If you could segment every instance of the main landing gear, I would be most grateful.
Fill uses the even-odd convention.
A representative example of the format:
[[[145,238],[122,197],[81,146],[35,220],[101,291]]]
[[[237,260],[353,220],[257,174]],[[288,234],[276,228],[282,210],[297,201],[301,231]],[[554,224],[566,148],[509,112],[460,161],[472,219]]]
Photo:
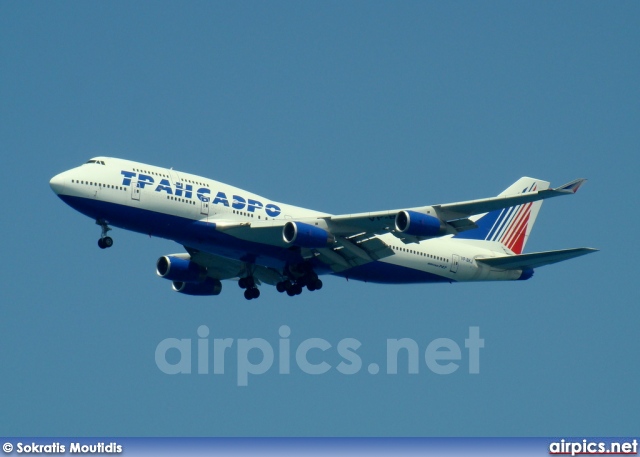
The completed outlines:
[[[311,271],[293,281],[289,279],[277,283],[276,286],[277,291],[281,293],[286,292],[288,296],[293,296],[301,294],[303,287],[306,287],[308,291],[320,290],[323,286],[322,282],[313,271]]]
[[[248,300],[255,299],[260,296],[260,291],[257,287],[254,279],[251,275],[247,277],[239,278],[238,284],[240,288],[245,289],[244,293],[244,297]]]
[[[112,230],[107,224],[106,220],[100,219],[95,222],[102,228],[101,238],[98,241],[98,245],[101,249],[110,248],[113,244],[113,239],[107,235],[108,231]]]

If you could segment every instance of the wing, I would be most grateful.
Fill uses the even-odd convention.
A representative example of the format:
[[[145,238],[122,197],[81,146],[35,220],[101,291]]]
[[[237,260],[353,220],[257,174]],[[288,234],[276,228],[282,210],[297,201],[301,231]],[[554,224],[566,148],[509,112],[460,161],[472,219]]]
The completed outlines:
[[[374,234],[361,230],[357,232],[343,232],[337,236],[333,235],[325,219],[321,218],[306,218],[298,220],[277,220],[257,222],[243,222],[223,221],[215,222],[216,229],[243,240],[263,243],[284,248],[299,247],[301,258],[308,259],[316,258],[325,264],[333,271],[338,272],[383,258],[394,254],[391,248]],[[318,227],[321,231],[327,234],[327,242],[322,245],[311,246],[294,244],[287,242],[284,235],[287,224],[295,224],[299,227],[306,226]]]
[[[477,258],[476,261],[487,265],[493,268],[504,269],[532,269],[566,260],[595,252],[599,250],[592,248],[574,248],[560,250],[539,252],[533,253],[498,257],[488,258]]]
[[[436,211],[442,219],[447,220],[457,219],[523,204],[559,196],[574,194],[587,179],[580,178],[556,188],[550,188],[538,191],[527,192],[516,195],[508,196],[503,195],[496,197],[435,206]]]
[[[475,215],[545,199],[575,193],[586,180],[581,178],[558,187],[512,195],[503,195],[482,199],[453,203],[411,208],[407,210],[435,217],[443,223],[443,232],[437,235],[454,234],[477,227],[468,217]],[[416,241],[409,235],[399,235],[396,225],[396,216],[404,210],[387,211],[334,216],[327,217],[327,222],[332,233],[336,235],[363,232],[376,234],[387,233],[392,233],[411,242]]]
[[[209,277],[220,280],[235,279],[251,276],[255,279],[258,284],[263,283],[274,285],[285,278],[275,269],[228,258],[184,246],[189,254],[190,260],[205,268]]]
[[[243,222],[233,221],[213,221],[216,229],[240,239],[286,248],[297,246],[303,259],[317,258],[337,272],[393,255],[393,250],[377,235],[392,234],[405,243],[414,243],[425,239],[447,235],[452,235],[478,227],[470,216],[554,197],[572,194],[584,183],[585,179],[578,179],[556,188],[546,188],[536,191],[507,194],[489,198],[446,204],[385,211],[343,215],[323,215],[316,217],[299,219]],[[304,232],[303,226],[313,235],[311,241],[292,241],[287,239],[287,232]]]

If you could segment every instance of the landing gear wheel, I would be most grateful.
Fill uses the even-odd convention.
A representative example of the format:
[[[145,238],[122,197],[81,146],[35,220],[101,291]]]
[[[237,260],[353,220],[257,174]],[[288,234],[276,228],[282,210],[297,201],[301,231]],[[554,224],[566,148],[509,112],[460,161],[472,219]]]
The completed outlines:
[[[286,291],[287,290],[286,283],[283,281],[276,283],[276,290],[280,293],[282,293]]]
[[[105,238],[100,238],[98,241],[98,246],[102,249],[111,248],[109,247],[113,246],[113,239],[110,237],[103,237]]]
[[[248,289],[255,288],[255,282],[253,277],[249,276],[245,277],[243,277],[238,280],[238,284],[240,288],[244,289]]]
[[[108,231],[112,230],[108,225],[107,221],[103,219],[96,220],[96,224],[100,226],[102,230],[101,237],[98,241],[98,245],[101,249],[110,248],[113,244],[113,239],[107,235]]]
[[[256,287],[252,287],[254,288],[249,288],[245,290],[244,295],[245,299],[249,300],[258,298],[260,295],[260,290]]]

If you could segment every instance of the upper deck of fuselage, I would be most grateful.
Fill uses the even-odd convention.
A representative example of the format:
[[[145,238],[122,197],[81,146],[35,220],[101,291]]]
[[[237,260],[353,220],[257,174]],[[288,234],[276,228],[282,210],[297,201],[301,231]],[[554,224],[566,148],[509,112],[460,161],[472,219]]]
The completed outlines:
[[[138,188],[142,192],[150,193],[170,200],[181,199],[201,203],[197,200],[210,202],[212,208],[220,209],[222,214],[226,213],[230,216],[250,216],[257,212],[264,212],[269,219],[276,219],[294,217],[323,217],[329,214],[272,201],[264,197],[218,181],[193,174],[176,170],[118,158],[99,156],[90,159],[79,166],[61,173],[51,179],[50,184],[56,194],[80,197],[87,193],[85,186],[124,190]]]

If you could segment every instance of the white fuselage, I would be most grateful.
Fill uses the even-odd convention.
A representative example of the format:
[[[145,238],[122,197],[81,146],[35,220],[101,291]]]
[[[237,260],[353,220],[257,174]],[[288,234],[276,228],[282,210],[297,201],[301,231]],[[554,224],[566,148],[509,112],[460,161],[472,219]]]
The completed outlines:
[[[122,228],[173,240],[181,244],[227,258],[281,270],[287,264],[287,247],[264,244],[258,239],[250,240],[231,237],[219,228],[225,224],[241,222],[256,225],[280,224],[288,220],[310,220],[332,216],[328,214],[272,201],[266,198],[223,183],[199,176],[170,169],[115,158],[97,157],[90,162],[57,175],[51,181],[52,189],[68,204],[89,217]],[[514,254],[498,242],[456,238],[450,235],[428,239],[413,243],[406,243],[391,233],[375,235],[394,252],[371,263],[335,272],[318,264],[318,274],[333,273],[352,279],[384,283],[449,282],[520,279],[522,271],[493,269],[476,261],[476,259]]]

